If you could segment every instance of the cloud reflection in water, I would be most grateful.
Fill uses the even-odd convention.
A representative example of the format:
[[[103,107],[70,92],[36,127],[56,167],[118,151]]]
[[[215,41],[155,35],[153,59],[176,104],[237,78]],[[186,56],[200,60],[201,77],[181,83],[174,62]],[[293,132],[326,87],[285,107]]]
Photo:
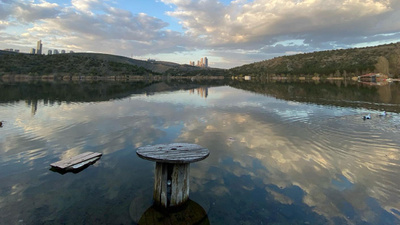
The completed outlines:
[[[134,150],[142,145],[172,142],[192,142],[209,148],[211,155],[205,160],[191,165],[191,196],[196,201],[209,199],[208,213],[211,223],[279,222],[290,223],[302,221],[314,224],[336,223],[347,224],[387,224],[400,222],[400,198],[398,174],[400,170],[398,132],[379,128],[372,120],[367,123],[359,119],[358,111],[350,108],[329,107],[284,101],[227,87],[209,88],[206,99],[186,91],[172,92],[148,96],[136,95],[120,100],[94,103],[65,104],[49,106],[39,102],[36,114],[32,117],[28,108],[22,102],[10,107],[2,107],[10,127],[7,134],[0,137],[1,172],[0,211],[11,210],[17,217],[7,214],[6,222],[18,220],[18,215],[32,222],[44,221],[34,215],[39,210],[41,214],[48,213],[51,220],[59,222],[63,219],[68,223],[77,222],[65,213],[82,203],[81,198],[88,202],[77,208],[87,212],[110,211],[111,216],[128,207],[136,193],[143,193],[152,188],[153,164],[135,158]],[[46,171],[50,163],[85,151],[98,151],[105,154],[95,166],[80,174],[59,176]],[[34,202],[38,205],[24,212],[18,209]],[[100,216],[102,222],[112,221],[108,217]],[[85,214],[77,213],[75,219],[84,218]],[[94,205],[98,200],[94,195],[100,196],[103,201]],[[124,215],[118,215],[119,221],[125,221]],[[18,179],[9,175],[17,173]],[[75,182],[83,182],[84,186],[80,186]],[[65,190],[57,194],[57,189]]]

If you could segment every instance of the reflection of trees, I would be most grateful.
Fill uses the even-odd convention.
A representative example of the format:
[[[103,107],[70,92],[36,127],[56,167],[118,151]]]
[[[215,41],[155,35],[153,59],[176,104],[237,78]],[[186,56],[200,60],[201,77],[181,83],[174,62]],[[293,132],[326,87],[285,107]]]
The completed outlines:
[[[326,105],[331,105],[347,107],[359,107],[368,108],[376,110],[381,110],[384,108],[386,111],[399,112],[399,109],[397,105],[389,105],[392,104],[400,104],[400,85],[396,84],[392,84],[384,86],[364,86],[358,83],[352,83],[341,81],[327,82],[323,83],[305,82],[292,82],[285,80],[283,81],[275,82],[233,82],[229,85],[233,87],[253,92],[272,96],[280,99]],[[380,103],[385,103],[385,106],[380,105]]]
[[[0,94],[0,102],[14,102],[24,100],[30,105],[36,101],[41,100],[52,103],[59,102],[82,102],[103,101],[107,101],[111,99],[119,99],[124,98],[133,94],[140,94],[144,93],[149,94],[166,91],[189,90],[191,89],[204,88],[204,86],[210,86],[223,85],[223,81],[219,80],[213,81],[203,81],[175,80],[172,82],[148,82],[144,81],[136,82],[84,82],[80,83],[68,82],[53,82],[19,83],[15,84],[9,83],[0,84],[1,93]]]
[[[102,101],[113,99],[126,97],[138,90],[142,89],[151,84],[144,82],[125,83],[121,82],[96,82],[92,83],[88,82],[77,83],[69,82],[39,82],[35,83],[21,83],[13,84],[7,83],[0,85],[2,91],[0,95],[0,102],[11,102],[25,100],[29,102],[32,101],[42,100],[46,103],[51,103],[64,101],[69,102],[79,102]]]

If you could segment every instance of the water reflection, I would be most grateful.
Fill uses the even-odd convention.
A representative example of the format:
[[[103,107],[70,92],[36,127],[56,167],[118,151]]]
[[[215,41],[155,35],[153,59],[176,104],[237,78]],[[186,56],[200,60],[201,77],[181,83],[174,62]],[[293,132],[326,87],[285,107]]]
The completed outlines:
[[[36,115],[31,117],[31,108],[23,101],[5,101],[0,106],[0,118],[8,123],[0,131],[0,224],[131,224],[138,220],[151,205],[154,164],[136,157],[135,150],[142,145],[178,142],[196,143],[209,149],[211,153],[207,160],[191,165],[190,198],[206,210],[209,224],[400,224],[400,182],[397,177],[400,170],[400,123],[398,95],[399,86],[391,86],[389,91],[349,84],[274,83],[256,83],[230,81],[229,86],[207,87],[207,98],[189,92],[194,88],[179,88],[175,91],[154,92],[154,89],[173,85],[159,83],[153,87],[153,96],[142,92],[114,100],[56,104],[47,104],[38,98]],[[78,174],[67,173],[61,176],[48,170],[51,163],[86,151],[103,152],[103,159]],[[378,116],[382,107],[390,113],[384,118]],[[367,112],[371,113],[372,119],[363,121],[362,116]]]
[[[367,108],[377,110],[387,109],[387,111],[391,111],[398,112],[398,104],[400,104],[400,83],[390,83],[385,86],[372,86],[360,83],[343,80],[334,80],[322,82],[318,81],[314,82],[300,81],[295,82],[286,80],[277,81],[276,79],[272,81],[248,81],[244,82],[236,81],[232,81],[230,85],[237,88],[257,93],[264,94],[285,100],[303,102],[337,106]]]
[[[188,224],[209,225],[210,223],[206,211],[197,203],[189,199],[187,203],[183,207],[178,210],[172,211],[167,211],[160,209],[153,205],[146,210],[141,217],[138,222],[139,225],[165,225],[169,224],[184,225]]]

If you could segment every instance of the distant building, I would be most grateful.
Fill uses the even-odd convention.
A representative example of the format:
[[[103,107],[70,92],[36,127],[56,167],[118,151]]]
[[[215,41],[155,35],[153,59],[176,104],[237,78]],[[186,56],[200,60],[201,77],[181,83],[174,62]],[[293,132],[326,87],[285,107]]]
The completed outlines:
[[[31,54],[35,54],[36,52],[35,48],[31,48],[30,53]]]
[[[59,51],[56,49],[54,49],[54,54],[59,54]]]
[[[16,49],[13,51],[19,53],[21,51],[18,49]]]
[[[61,50],[61,54],[65,54],[67,52],[65,50]]]
[[[37,43],[37,49],[36,53],[37,55],[41,55],[42,53],[42,44],[40,39]]]
[[[52,50],[48,50],[48,55],[52,55]]]
[[[75,52],[71,50],[69,53],[73,53]]]
[[[208,66],[208,59],[209,58],[205,57],[197,61],[197,62],[196,66],[194,61],[189,61],[189,65],[200,67],[202,67],[207,68]]]

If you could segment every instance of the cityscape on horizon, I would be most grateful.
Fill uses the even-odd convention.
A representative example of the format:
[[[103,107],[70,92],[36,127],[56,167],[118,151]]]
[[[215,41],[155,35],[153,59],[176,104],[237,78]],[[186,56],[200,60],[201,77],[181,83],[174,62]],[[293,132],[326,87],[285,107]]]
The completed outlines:
[[[44,54],[43,49],[43,45],[41,40],[40,39],[37,43],[36,48],[31,48],[29,52],[28,52],[29,54],[40,55]],[[66,50],[62,50],[60,51],[57,49],[50,49],[47,51],[47,55],[58,54],[63,54],[67,53]],[[2,49],[5,51],[20,53],[23,53],[18,49],[6,48],[8,49]],[[71,53],[75,53],[72,50],[68,52]]]
[[[189,65],[199,67],[208,68],[209,66],[209,62],[207,57],[204,57],[199,60],[196,61],[198,62],[193,61],[189,61]],[[40,41],[37,41],[36,48],[31,48],[29,52],[29,54],[38,55],[45,55],[43,51],[43,47],[42,40],[38,40]],[[47,51],[47,55],[59,54],[63,54],[68,53],[64,50],[59,51],[58,49],[50,49]],[[13,52],[20,53],[20,50],[18,49],[14,49],[10,48],[8,49],[3,49],[4,51],[8,51]],[[146,60],[152,62],[157,61],[153,59],[148,59]],[[75,53],[72,50],[68,52],[71,53]]]
[[[209,58],[206,57],[202,58],[195,63],[195,61],[189,61],[189,65],[194,66],[208,68],[208,59]]]

